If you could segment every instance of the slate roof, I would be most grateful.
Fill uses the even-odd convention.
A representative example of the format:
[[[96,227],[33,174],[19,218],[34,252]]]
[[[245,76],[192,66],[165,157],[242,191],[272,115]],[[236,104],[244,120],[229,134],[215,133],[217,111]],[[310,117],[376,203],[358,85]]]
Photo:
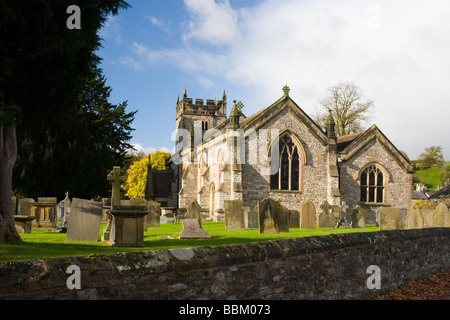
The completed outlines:
[[[363,130],[365,131],[362,131],[338,137],[337,140],[337,150],[340,151],[344,150],[345,148],[357,138],[367,130]]]
[[[436,199],[440,197],[441,196],[449,196],[450,194],[450,185],[447,185],[434,193],[434,194],[429,197],[429,199]]]

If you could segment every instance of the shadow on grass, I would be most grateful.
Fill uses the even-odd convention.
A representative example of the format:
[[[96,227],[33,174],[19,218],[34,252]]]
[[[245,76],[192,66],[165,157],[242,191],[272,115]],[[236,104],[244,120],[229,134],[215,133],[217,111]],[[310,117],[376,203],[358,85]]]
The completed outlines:
[[[181,223],[163,225],[159,228],[150,228],[144,234],[144,247],[135,248],[123,247],[113,247],[104,242],[65,242],[65,234],[40,230],[35,230],[30,234],[21,234],[23,242],[12,242],[0,244],[0,262],[37,259],[62,257],[77,256],[84,256],[92,254],[108,254],[120,252],[125,252],[167,249],[187,247],[210,246],[216,246],[226,244],[257,242],[279,239],[285,239],[309,236],[335,234],[347,232],[365,232],[379,230],[375,227],[367,227],[363,229],[325,229],[303,230],[296,228],[291,229],[289,233],[271,234],[259,234],[259,229],[247,229],[240,231],[226,231],[224,223],[205,222],[201,223],[204,230],[212,236],[210,239],[178,239],[178,235],[182,228]]]

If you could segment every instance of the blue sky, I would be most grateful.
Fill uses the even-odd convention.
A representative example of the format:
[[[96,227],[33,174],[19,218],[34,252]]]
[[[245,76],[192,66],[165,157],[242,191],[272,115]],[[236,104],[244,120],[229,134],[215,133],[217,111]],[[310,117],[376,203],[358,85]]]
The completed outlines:
[[[230,102],[235,99],[244,103],[244,113],[248,116],[271,104],[283,95],[282,87],[287,84],[291,89],[290,95],[307,114],[313,115],[319,107],[318,101],[326,94],[326,89],[340,82],[353,82],[359,86],[367,97],[376,101],[369,126],[375,123],[394,144],[414,160],[428,146],[441,145],[446,160],[450,160],[449,118],[450,112],[450,2],[445,0],[399,0],[395,1],[327,0],[153,0],[127,0],[132,8],[120,11],[118,15],[110,17],[100,32],[103,47],[96,53],[103,59],[101,67],[112,90],[111,103],[120,103],[128,99],[128,111],[138,110],[135,120],[132,143],[147,153],[157,150],[171,151],[174,146],[171,138],[175,125],[175,101],[186,85],[188,97],[204,99],[221,99],[224,89]]]

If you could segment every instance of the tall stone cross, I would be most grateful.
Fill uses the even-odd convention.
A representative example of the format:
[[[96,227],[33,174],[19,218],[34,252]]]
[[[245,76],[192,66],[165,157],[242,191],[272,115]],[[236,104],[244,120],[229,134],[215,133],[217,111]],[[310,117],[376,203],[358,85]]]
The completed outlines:
[[[119,206],[120,204],[120,188],[121,182],[125,181],[126,180],[126,176],[121,175],[121,171],[119,166],[114,166],[112,171],[107,175],[107,179],[112,185],[111,202],[111,206]]]

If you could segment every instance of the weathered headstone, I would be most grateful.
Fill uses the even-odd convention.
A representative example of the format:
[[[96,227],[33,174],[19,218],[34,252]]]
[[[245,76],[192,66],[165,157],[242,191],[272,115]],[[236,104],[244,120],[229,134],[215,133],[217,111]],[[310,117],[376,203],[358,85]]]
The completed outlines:
[[[257,206],[252,210],[251,211],[249,207],[249,210],[245,212],[245,228],[258,228],[258,212],[259,214],[258,206]]]
[[[187,218],[190,219],[198,219],[200,222],[200,224],[202,220],[201,217],[201,207],[198,203],[197,201],[191,201],[188,206],[187,211]]]
[[[300,226],[300,214],[298,210],[289,210],[289,228],[299,228]]]
[[[402,229],[403,227],[400,210],[399,208],[383,207],[381,207],[380,210],[379,226],[380,230],[391,230]]]
[[[68,225],[66,237],[66,241],[85,241],[94,242],[98,241],[100,227],[102,214],[102,203],[97,201],[74,198],[73,197],[71,205],[70,221]]]
[[[36,208],[35,215],[36,213],[36,222],[42,227],[56,227],[57,215],[56,211],[57,203],[57,197],[38,197],[38,202],[33,204]]]
[[[195,218],[193,219],[185,219],[181,220],[182,226],[183,228],[179,236],[180,239],[194,239],[211,238],[211,235],[206,233],[202,228],[199,219]]]
[[[111,201],[111,206],[115,206],[120,205],[120,186],[123,181],[126,181],[126,176],[125,176],[121,174],[121,170],[119,166],[114,166],[112,171],[107,175],[107,180],[112,184]]]
[[[445,204],[444,203],[440,203],[436,208],[434,211],[433,218],[433,227],[450,227],[450,215],[449,210]]]
[[[300,218],[300,228],[303,229],[315,229],[316,221],[316,211],[315,207],[313,203],[309,201],[307,201],[302,205],[301,209]]]
[[[110,204],[112,210],[114,206],[120,206],[120,186],[123,181],[126,181],[126,176],[122,175],[121,172],[120,166],[114,166],[112,171],[107,175],[107,179],[112,185],[111,197]],[[114,223],[114,217],[110,215],[110,217],[106,226],[104,229],[102,237],[102,241],[110,241],[111,231],[112,227]]]
[[[279,203],[281,202],[268,198],[259,202],[257,206],[258,214],[258,218],[259,234],[277,234],[281,232],[289,232],[289,210],[283,206]]]
[[[225,230],[234,230],[236,231],[245,229],[245,223],[243,205],[243,200],[224,200],[225,226]]]
[[[321,211],[322,210],[320,214],[319,213],[318,222],[319,228],[334,228],[336,227],[339,220],[336,216],[331,205],[326,201],[320,206]]]
[[[126,247],[144,247],[144,219],[148,212],[147,201],[143,198],[136,197],[126,202],[126,205],[112,206],[111,214],[113,217],[109,244],[113,246]]]
[[[279,233],[279,229],[277,224],[275,222],[278,217],[276,215],[278,214],[276,202],[271,199],[266,199],[259,202],[257,207],[258,209],[259,234],[266,234]]]
[[[289,232],[289,209],[288,209],[285,207],[279,202],[278,203],[279,207],[278,208],[279,212],[278,219],[278,223],[279,231],[282,232]]]
[[[351,226],[353,228],[365,228],[365,218],[363,210],[360,206],[356,206],[352,213],[352,217]]]
[[[21,215],[32,216],[33,216],[32,209],[33,209],[32,205],[35,201],[34,199],[30,198],[21,198],[20,201]]]
[[[156,228],[160,227],[161,210],[160,205],[157,201],[148,201],[148,212],[147,219],[145,220],[147,223],[146,227],[144,221],[144,231],[148,228]]]
[[[423,219],[423,227],[426,228],[432,228],[433,226],[433,219],[434,211],[427,207],[424,207],[420,209],[422,213]]]
[[[16,215],[15,214],[14,219],[16,226],[20,226],[23,230],[23,233],[27,233],[27,234],[31,233],[32,229],[32,221],[36,218],[33,216],[20,215]]]
[[[416,229],[423,228],[424,226],[424,218],[421,209],[417,206],[412,206],[408,211],[408,213],[406,217],[406,225],[407,229]]]

